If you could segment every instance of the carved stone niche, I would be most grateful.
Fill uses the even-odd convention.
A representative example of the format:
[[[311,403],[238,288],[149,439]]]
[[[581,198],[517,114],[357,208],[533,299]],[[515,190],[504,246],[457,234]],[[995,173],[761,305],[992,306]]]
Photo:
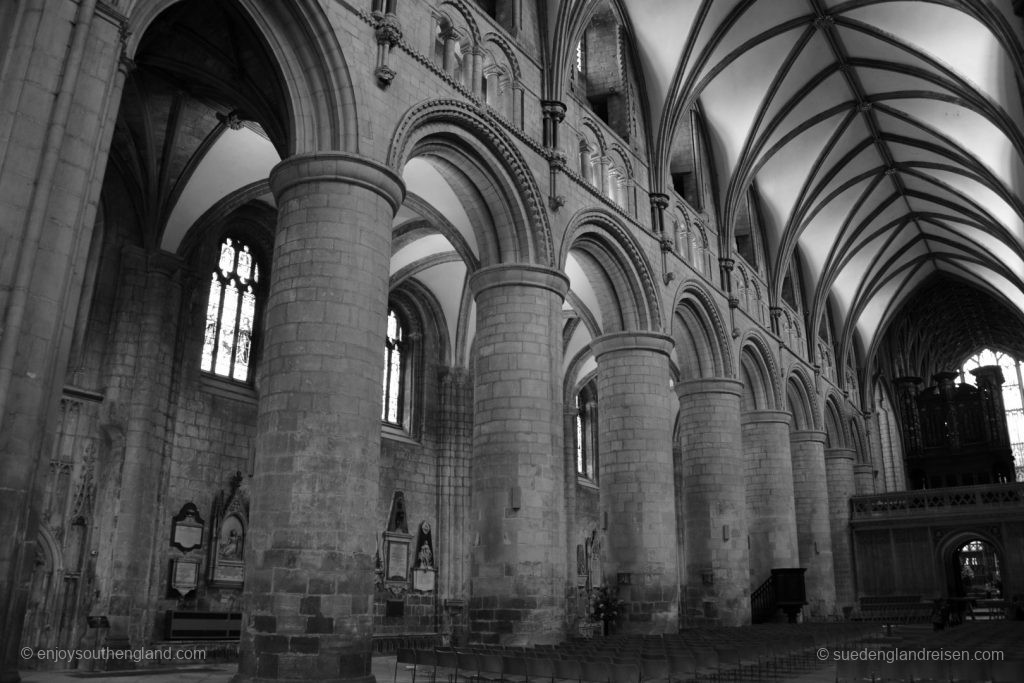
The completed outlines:
[[[192,502],[184,504],[178,514],[172,518],[171,540],[170,545],[185,553],[202,547],[205,527],[204,521],[201,517],[197,508]]]
[[[247,492],[241,485],[243,476],[239,472],[232,478],[230,491],[221,490],[215,499],[211,519],[213,538],[210,546],[210,558],[208,573],[209,585],[216,587],[239,588],[244,584],[244,549],[247,538],[249,503]]]
[[[419,525],[416,544],[416,556],[412,572],[413,591],[430,592],[435,591],[437,569],[431,527],[428,521],[424,520]]]

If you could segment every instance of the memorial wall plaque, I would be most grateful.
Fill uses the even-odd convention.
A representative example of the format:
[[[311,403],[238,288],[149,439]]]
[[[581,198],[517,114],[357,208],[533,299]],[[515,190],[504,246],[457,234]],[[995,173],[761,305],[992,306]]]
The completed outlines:
[[[411,536],[407,534],[401,534],[390,532],[385,532],[385,577],[388,582],[407,582],[409,578],[409,551],[411,540]]]
[[[205,527],[203,519],[199,516],[199,511],[193,503],[189,502],[184,505],[176,516],[172,518],[171,545],[186,553],[192,550],[202,547]]]
[[[182,597],[196,589],[199,577],[200,563],[198,559],[190,558],[175,558],[171,560],[170,577],[170,585],[172,590]]]

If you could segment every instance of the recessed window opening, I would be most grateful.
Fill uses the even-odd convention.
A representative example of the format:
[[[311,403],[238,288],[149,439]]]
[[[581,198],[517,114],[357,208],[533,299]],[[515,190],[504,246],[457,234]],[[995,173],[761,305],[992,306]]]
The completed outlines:
[[[253,338],[257,301],[256,287],[260,276],[259,268],[248,245],[230,236],[221,242],[218,264],[211,276],[201,362],[201,371],[243,382],[251,381]]]

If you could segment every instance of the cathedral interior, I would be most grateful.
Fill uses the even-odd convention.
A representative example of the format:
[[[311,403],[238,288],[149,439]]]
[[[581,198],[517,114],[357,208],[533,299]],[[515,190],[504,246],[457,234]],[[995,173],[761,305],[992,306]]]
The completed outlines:
[[[960,599],[1011,616],[1024,599],[1024,3],[994,0],[10,0],[0,4],[0,681],[45,664],[20,657],[21,648],[134,647],[193,641],[236,651],[239,680],[368,680],[370,656],[401,643],[555,644],[594,628],[593,595],[613,592],[622,605],[615,629],[649,635],[774,621],[833,622],[857,619],[878,605]]]

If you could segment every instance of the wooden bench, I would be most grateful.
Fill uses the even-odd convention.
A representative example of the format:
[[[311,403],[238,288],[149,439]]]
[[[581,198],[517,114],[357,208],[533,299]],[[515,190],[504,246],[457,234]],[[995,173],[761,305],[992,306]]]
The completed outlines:
[[[193,612],[168,610],[165,616],[165,638],[172,641],[181,640],[239,640],[242,621],[242,614],[237,612]]]

